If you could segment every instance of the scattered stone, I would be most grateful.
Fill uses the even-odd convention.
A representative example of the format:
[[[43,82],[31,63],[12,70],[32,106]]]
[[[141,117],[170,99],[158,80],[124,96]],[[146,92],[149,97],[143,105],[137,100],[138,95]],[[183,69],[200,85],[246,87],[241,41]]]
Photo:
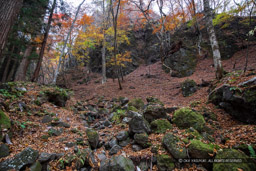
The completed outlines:
[[[109,163],[108,170],[105,171],[134,171],[135,169],[135,167],[131,159],[125,157],[121,155],[119,156],[114,156],[110,159]]]
[[[141,146],[141,147],[146,148],[150,146],[148,139],[148,135],[145,133],[141,133],[139,134],[135,134],[134,137],[135,142]]]
[[[43,117],[42,122],[43,123],[50,123],[53,119],[51,116],[47,115]]]
[[[184,129],[192,127],[198,131],[201,132],[203,129],[205,125],[205,121],[202,115],[188,108],[182,108],[176,111],[175,112],[173,116],[173,123],[174,123],[180,128]]]
[[[38,159],[39,162],[42,163],[49,162],[55,159],[56,157],[56,153],[43,153],[45,152],[41,153]]]
[[[133,118],[125,117],[124,117],[122,121],[124,123],[128,124],[131,120]]]
[[[150,161],[143,159],[142,159],[139,164],[140,165],[136,167],[139,167],[141,171],[148,171],[150,167],[151,163]]]
[[[118,145],[115,145],[110,149],[109,154],[109,155],[113,155],[119,152],[119,151],[123,148]]]
[[[130,100],[126,97],[123,97],[119,98],[119,99],[121,103],[121,107],[122,106],[126,105],[129,101]]]
[[[122,141],[126,140],[129,136],[129,135],[128,131],[120,131],[117,135],[116,137],[118,141]]]
[[[158,119],[156,120],[152,122],[151,122],[150,126],[151,124],[151,130],[155,133],[165,133],[166,131],[167,130],[172,128],[172,126],[168,120],[164,119]]]
[[[152,97],[147,97],[146,100],[147,101],[149,105],[153,105],[158,104],[164,106],[163,102],[162,102],[158,99],[154,97],[150,96]]]
[[[108,127],[109,125],[110,127],[111,123],[108,119],[106,120],[105,120],[103,124],[104,124],[104,126]]]
[[[96,149],[98,145],[99,141],[99,137],[98,132],[92,129],[87,129],[86,132],[87,138],[88,136],[88,141],[90,145],[92,148],[92,149]]]
[[[8,156],[9,156],[10,152],[9,154],[9,147],[5,144],[1,144],[0,147],[0,158],[2,158]]]
[[[11,169],[20,170],[20,169],[25,167],[25,166],[33,164],[37,159],[39,155],[38,151],[34,150],[30,148],[26,148],[26,149],[21,152],[22,153],[17,154],[14,158],[8,159],[0,163],[0,170],[6,171]]]
[[[151,131],[149,124],[142,116],[134,116],[130,122],[129,123],[129,130],[130,134],[133,134],[131,135],[138,133],[148,133],[148,135]]]
[[[135,116],[141,116],[143,115],[135,111],[128,111],[127,116],[127,117],[132,118]]]
[[[97,155],[97,158],[100,160],[98,161],[103,161],[107,159],[106,155],[103,153],[101,153]]]
[[[57,122],[53,122],[52,121],[51,126],[62,127],[66,128],[70,128],[70,125],[67,123],[60,121],[55,121]]]
[[[181,85],[182,91],[183,96],[186,97],[190,96],[191,95],[197,91],[197,85],[194,80],[190,80],[189,79],[185,80]]]
[[[187,157],[186,150],[187,149],[181,146],[181,145],[183,142],[177,137],[170,133],[166,133],[164,137],[162,142],[164,147],[165,147],[168,152],[175,158],[178,159],[182,159]]]
[[[172,171],[175,167],[174,162],[175,164],[175,160],[168,155],[163,154],[161,155],[157,155],[157,167],[159,171]]]
[[[57,129],[51,128],[50,130],[49,128],[48,134],[51,136],[58,136],[62,134],[63,132],[63,128]]]
[[[16,87],[16,90],[20,91],[27,92],[27,89],[24,87]]]
[[[163,118],[167,118],[167,116],[164,106],[157,104],[155,105],[148,105],[144,111],[143,116],[146,120],[150,123],[155,120],[158,119]]]
[[[128,145],[128,143],[129,145],[131,141],[130,138],[125,139],[127,140],[121,141],[120,140],[119,145],[122,147],[124,147]]]
[[[134,151],[136,152],[142,150],[142,147],[138,145],[134,144],[136,145],[132,145],[133,152]]]
[[[66,144],[65,142],[66,147],[72,148],[71,147],[75,146],[75,143],[71,142],[67,142]]]

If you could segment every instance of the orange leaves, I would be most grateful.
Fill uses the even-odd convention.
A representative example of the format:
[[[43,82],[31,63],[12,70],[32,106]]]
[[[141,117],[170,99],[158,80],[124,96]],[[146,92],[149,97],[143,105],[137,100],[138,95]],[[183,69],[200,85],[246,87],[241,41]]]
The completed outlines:
[[[116,62],[114,57],[110,59],[110,61],[106,64],[111,65],[113,66],[114,65],[125,67],[125,62],[132,62],[132,61],[131,57],[130,59],[131,53],[130,51],[126,51],[126,52],[119,54],[116,55]]]
[[[80,25],[90,25],[94,20],[92,16],[88,16],[87,14],[84,14],[81,19],[77,20],[77,24]]]

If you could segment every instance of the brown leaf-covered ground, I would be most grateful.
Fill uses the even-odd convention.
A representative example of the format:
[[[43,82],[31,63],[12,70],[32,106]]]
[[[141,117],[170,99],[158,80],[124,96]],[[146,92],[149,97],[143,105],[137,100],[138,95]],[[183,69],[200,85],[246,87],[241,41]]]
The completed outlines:
[[[74,147],[66,148],[65,142],[75,142],[75,138],[81,137],[87,139],[85,132],[86,129],[79,118],[79,116],[72,111],[71,107],[79,100],[87,104],[94,104],[98,101],[98,97],[104,96],[104,99],[108,99],[117,98],[121,96],[131,99],[139,97],[145,101],[146,97],[150,96],[154,96],[158,98],[164,103],[166,107],[173,107],[194,106],[194,108],[200,110],[204,107],[213,112],[217,115],[217,121],[213,122],[220,128],[213,134],[217,144],[220,144],[219,134],[230,139],[225,144],[221,144],[222,147],[228,147],[243,143],[246,144],[256,144],[256,130],[254,125],[245,125],[235,120],[222,110],[217,108],[212,104],[207,104],[208,91],[209,87],[202,87],[196,93],[189,97],[183,97],[181,91],[180,84],[187,79],[193,79],[197,84],[201,84],[202,80],[210,82],[214,80],[214,71],[212,59],[199,59],[195,74],[185,78],[178,78],[172,77],[161,69],[161,64],[160,62],[147,66],[141,66],[133,72],[124,77],[124,81],[122,82],[123,90],[118,89],[117,79],[114,83],[110,78],[106,83],[102,85],[100,75],[96,74],[92,74],[92,80],[87,84],[79,84],[75,81],[69,79],[69,83],[74,91],[74,97],[69,100],[68,104],[65,108],[57,107],[50,103],[46,103],[41,106],[38,106],[30,102],[41,92],[41,87],[35,84],[27,84],[28,92],[21,98],[13,102],[14,109],[6,112],[15,123],[12,129],[15,130],[11,139],[13,144],[9,146],[11,151],[11,155],[0,160],[0,162],[15,155],[23,150],[28,146],[40,152],[59,153],[66,153],[73,152]],[[49,137],[46,141],[40,137],[48,134],[49,126],[41,122],[43,116],[39,113],[54,113],[57,118],[70,124],[72,128],[64,128],[64,132],[61,136],[53,137]],[[233,58],[223,61],[223,66],[226,71],[232,71],[233,65],[236,60],[236,70],[240,70],[244,67],[246,51],[244,50],[235,54]],[[137,152],[133,152],[130,145],[129,145],[117,154],[124,154],[130,157],[135,157],[147,158],[152,156],[150,148]],[[254,46],[249,48],[249,55],[248,70],[256,69],[256,47]],[[115,135],[121,130],[127,130],[128,126],[123,127],[116,125],[111,128],[100,130],[100,133],[104,133],[108,134],[108,138]],[[151,134],[149,138],[152,144],[160,144],[164,134]],[[16,107],[18,102],[24,102],[31,110],[31,114],[19,111]],[[174,129],[176,134],[182,138],[186,137],[183,130],[179,130],[174,125],[173,130],[168,130],[172,133]],[[235,80],[241,82],[252,77],[242,76]],[[58,161],[51,162],[52,170],[59,170],[56,166]],[[26,123],[26,129],[19,128],[19,123]],[[74,133],[74,129],[78,130],[83,134]],[[100,148],[95,152],[98,153],[104,149]],[[160,148],[160,153],[166,152]],[[188,166],[193,170],[195,166]],[[77,73],[77,74],[83,75],[83,73]]]

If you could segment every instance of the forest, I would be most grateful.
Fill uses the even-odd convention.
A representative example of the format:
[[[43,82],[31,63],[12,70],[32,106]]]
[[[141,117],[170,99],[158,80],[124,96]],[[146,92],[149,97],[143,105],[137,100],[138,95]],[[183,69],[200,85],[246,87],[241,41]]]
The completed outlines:
[[[56,171],[60,170],[73,171],[181,171],[256,171],[256,0],[250,0],[42,0],[0,0],[0,171],[18,170],[25,171]]]

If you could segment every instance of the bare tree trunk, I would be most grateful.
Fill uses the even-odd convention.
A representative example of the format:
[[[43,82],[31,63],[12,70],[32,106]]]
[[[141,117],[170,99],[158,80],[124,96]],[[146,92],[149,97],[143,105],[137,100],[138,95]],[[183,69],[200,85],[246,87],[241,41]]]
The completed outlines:
[[[25,81],[26,71],[25,73],[26,69],[26,67],[25,69],[28,59],[28,58],[31,54],[33,46],[32,45],[28,45],[28,47],[26,49],[21,62],[18,68],[16,73],[15,78],[14,80],[17,81]]]
[[[207,32],[208,32],[211,45],[213,53],[213,57],[214,65],[216,73],[216,77],[217,79],[221,79],[223,76],[223,70],[221,62],[221,56],[220,54],[218,42],[216,36],[212,22],[212,17],[211,10],[209,5],[209,1],[207,0],[203,0],[204,4],[204,9],[206,17],[207,24],[206,22],[207,28]]]
[[[61,65],[62,59],[65,53],[66,46],[70,35],[74,27],[75,22],[78,16],[78,14],[82,5],[85,1],[86,0],[83,0],[79,5],[77,10],[76,13],[75,17],[70,28],[67,36],[66,37],[61,53],[57,67],[57,69],[55,71],[53,81],[53,82],[51,83],[56,84],[57,77],[59,73],[59,70]]]
[[[11,70],[7,78],[6,82],[8,82],[12,81],[12,79],[15,73],[17,64],[17,60],[15,59],[12,66],[11,65]]]
[[[105,83],[107,79],[106,78],[106,49],[105,34],[105,0],[103,0],[103,41],[102,45],[103,43],[102,52],[102,84],[104,84]]]
[[[6,82],[6,80],[8,75],[9,67],[11,62],[13,51],[14,53],[15,46],[12,46],[12,47],[11,51],[10,56],[5,57],[7,58],[7,62],[5,67],[4,70],[3,75],[1,81],[2,82]]]
[[[19,12],[21,7],[22,7],[23,1],[24,0],[0,0],[0,58],[2,58],[2,52],[5,46],[8,35],[9,32],[14,22],[15,18]]]
[[[112,0],[110,1],[111,5],[111,9],[113,21],[114,35],[114,54],[115,66],[115,70],[117,74],[118,82],[120,91],[121,89],[122,91],[122,87],[120,79],[119,69],[117,65],[117,56],[116,58],[117,52],[117,22],[119,10],[120,4],[120,0],[118,0],[118,3],[116,9],[116,13],[114,13],[114,9],[113,5]]]
[[[38,62],[34,73],[31,81],[34,82],[38,80],[40,70],[42,63],[44,52],[46,45],[47,41],[50,28],[52,20],[53,14],[56,4],[56,0],[54,0],[48,21],[47,27],[44,34],[44,38],[42,44],[41,50],[40,50]]]

